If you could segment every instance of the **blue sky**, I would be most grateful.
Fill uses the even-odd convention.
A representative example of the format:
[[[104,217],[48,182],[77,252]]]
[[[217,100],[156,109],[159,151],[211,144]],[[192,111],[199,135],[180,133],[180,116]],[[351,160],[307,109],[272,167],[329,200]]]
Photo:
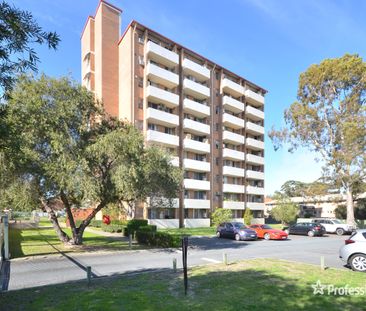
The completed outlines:
[[[339,57],[346,53],[356,53],[366,59],[366,1],[360,0],[227,0],[187,0],[183,1],[153,0],[110,0],[111,3],[123,9],[122,22],[122,31],[133,18],[151,28],[267,89],[265,112],[266,116],[266,132],[274,126],[278,127],[283,124],[283,112],[296,98],[297,86],[299,74],[307,69],[310,64],[317,63],[326,58]],[[47,30],[55,30],[61,37],[61,44],[56,52],[37,47],[41,60],[40,71],[53,76],[70,75],[80,81],[80,35],[88,15],[93,15],[99,0],[13,0],[9,1],[18,7],[31,11],[42,27]],[[290,179],[305,181],[312,181],[321,176],[321,164],[314,160],[314,155],[305,150],[300,150],[293,154],[289,154],[286,149],[275,152],[270,139],[266,136],[266,193],[270,194],[279,189],[283,182]]]

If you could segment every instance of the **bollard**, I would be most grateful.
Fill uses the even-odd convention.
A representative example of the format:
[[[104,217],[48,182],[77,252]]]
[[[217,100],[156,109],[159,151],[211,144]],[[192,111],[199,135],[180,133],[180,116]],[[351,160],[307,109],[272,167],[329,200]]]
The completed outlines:
[[[325,265],[325,261],[324,256],[321,256],[320,258],[320,262],[321,270],[325,270],[326,269]]]
[[[177,270],[177,259],[175,258],[173,258],[173,270],[175,274]]]
[[[86,270],[87,274],[88,286],[90,286],[91,282],[92,273],[91,272],[91,266],[87,266],[86,269],[87,267],[87,272]]]
[[[226,253],[223,253],[223,263],[226,265],[228,265],[228,258]]]
[[[129,234],[129,249],[132,249],[132,236],[133,235]]]

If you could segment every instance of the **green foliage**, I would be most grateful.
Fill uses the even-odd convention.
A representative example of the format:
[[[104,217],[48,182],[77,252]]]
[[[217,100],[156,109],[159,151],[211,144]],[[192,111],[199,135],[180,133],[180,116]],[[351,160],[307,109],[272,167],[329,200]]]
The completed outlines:
[[[123,233],[127,225],[125,221],[123,221],[113,220],[109,225],[102,223],[101,224],[101,229],[106,232],[117,233]]]
[[[220,208],[216,208],[214,212],[212,213],[211,218],[212,225],[217,226],[221,223],[224,222],[230,221],[232,218],[232,214],[231,210]]]
[[[346,219],[347,215],[347,209],[346,205],[342,204],[341,204],[337,206],[334,211],[335,217],[338,219]]]
[[[291,199],[288,197],[280,194],[276,194],[274,198],[276,202],[276,206],[270,211],[271,216],[276,220],[281,222],[283,224],[288,224],[295,221],[297,217],[299,210],[299,208],[296,203],[291,202]]]
[[[140,226],[138,229],[138,231],[143,232],[157,232],[157,226],[155,225],[149,225],[145,226]]]
[[[364,198],[357,200],[357,204],[354,209],[354,213],[355,219],[360,220],[366,220],[366,199]],[[340,204],[335,208],[334,212],[337,219],[346,219],[347,215],[347,209],[346,205],[342,204]]]
[[[58,35],[54,32],[45,32],[37,23],[30,12],[17,9],[13,6],[8,4],[4,1],[0,1],[0,90],[9,91],[13,85],[17,75],[21,72],[25,72],[30,70],[37,71],[37,64],[39,59],[32,46],[34,44],[45,44],[52,49],[56,49],[60,40]]]
[[[243,224],[250,225],[253,217],[253,214],[251,210],[249,209],[251,208],[246,208],[244,212],[244,218],[243,216],[244,222],[245,223]]]
[[[286,196],[291,197],[309,197],[321,195],[325,195],[329,193],[329,190],[333,189],[336,186],[323,181],[316,180],[318,181],[308,183],[292,180],[288,180],[281,187],[281,193]]]
[[[181,237],[178,235],[174,235],[164,232],[156,232],[142,231],[138,230],[136,233],[136,237],[139,244],[145,244],[150,246],[154,246],[166,248],[171,247],[179,247],[181,244]]]
[[[91,219],[90,225],[91,227],[100,228],[101,228],[102,224],[102,221],[101,220],[97,220],[93,219],[92,221]]]
[[[127,226],[126,234],[128,235],[130,234],[134,235],[137,230],[141,227],[144,226],[144,227],[148,225],[148,221],[143,219],[133,219],[128,221]]]

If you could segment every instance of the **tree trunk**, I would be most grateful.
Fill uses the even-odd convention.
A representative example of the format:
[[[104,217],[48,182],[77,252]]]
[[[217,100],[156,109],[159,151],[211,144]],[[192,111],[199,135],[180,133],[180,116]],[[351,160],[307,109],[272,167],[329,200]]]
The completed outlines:
[[[60,226],[56,215],[52,209],[44,202],[42,202],[43,207],[46,212],[47,212],[49,216],[49,220],[50,220],[61,242],[66,243],[67,243],[71,240],[70,239],[66,233],[62,230]]]
[[[347,210],[347,224],[352,226],[356,226],[356,224],[354,214],[354,205],[353,196],[351,188],[348,187],[346,192]]]

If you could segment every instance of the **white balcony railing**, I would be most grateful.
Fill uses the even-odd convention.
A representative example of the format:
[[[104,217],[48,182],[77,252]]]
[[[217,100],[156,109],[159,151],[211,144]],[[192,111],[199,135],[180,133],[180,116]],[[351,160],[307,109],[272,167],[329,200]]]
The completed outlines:
[[[178,54],[163,47],[151,41],[149,41],[146,45],[146,53],[149,58],[157,62],[167,66],[170,67],[176,66],[179,62],[179,58]]]
[[[223,107],[235,113],[239,113],[244,111],[245,109],[245,104],[229,96],[225,95],[224,97],[223,95]]]
[[[237,117],[227,113],[224,113],[223,116],[223,124],[232,128],[237,129],[244,128],[245,123],[243,119]]]
[[[210,183],[209,181],[192,179],[184,179],[184,188],[187,189],[204,190],[208,191],[209,189],[210,191]]]
[[[249,147],[253,149],[262,150],[264,149],[264,142],[262,141],[257,140],[252,138],[248,138],[247,137],[246,142],[247,147]]]
[[[185,93],[190,95],[199,99],[204,99],[210,97],[210,89],[207,87],[199,83],[193,81],[189,79],[185,78],[183,81],[183,85],[184,91]]]
[[[221,83],[222,90],[236,97],[238,97],[244,95],[244,87],[235,82],[232,81],[226,78],[224,78]]]
[[[147,133],[146,138],[147,142],[163,145],[171,147],[175,147],[179,145],[179,137],[175,135],[172,135],[156,131],[152,130],[148,130]]]
[[[263,172],[260,172],[251,170],[247,170],[246,173],[246,177],[249,179],[253,179],[264,180],[264,178],[265,176]]]
[[[223,175],[228,176],[244,177],[245,171],[244,169],[230,166],[223,166]]]
[[[264,210],[265,204],[263,203],[252,202],[248,202],[247,201],[246,206],[252,210]]]
[[[195,171],[210,172],[210,162],[201,161],[190,159],[184,159],[183,165],[184,163],[184,168],[190,170]]]
[[[146,68],[146,72],[147,76],[151,81],[165,86],[169,88],[173,88],[177,86],[179,83],[179,77],[177,74],[165,69],[158,66],[152,63],[149,63]]]
[[[210,207],[210,200],[204,199],[184,199],[184,208],[201,209],[209,209]]]
[[[240,210],[244,210],[245,208],[245,204],[244,202],[236,201],[224,201],[223,204],[223,208],[226,209]]]
[[[169,127],[175,127],[179,125],[179,117],[176,115],[156,109],[148,107],[146,111],[146,119],[153,123]]]
[[[245,112],[246,112],[246,116],[252,119],[257,121],[259,120],[263,120],[264,118],[264,112],[258,109],[251,106],[247,106]]]
[[[261,106],[264,105],[264,97],[260,94],[257,93],[249,89],[245,91],[245,95],[247,102],[251,103],[252,104],[257,106]]]
[[[206,124],[192,120],[188,119],[184,119],[183,126],[184,129],[188,131],[197,135],[209,135],[210,133],[210,126]]]
[[[223,192],[230,193],[244,193],[244,187],[243,185],[229,184],[224,183],[223,186]]]
[[[206,227],[210,227],[210,218],[197,218],[191,219],[193,218],[187,218],[185,219],[184,220],[184,224],[185,228],[197,228]]]
[[[247,122],[246,123],[246,129],[248,133],[257,134],[265,135],[264,134],[264,127],[260,125],[258,125],[249,121]]]
[[[246,188],[246,192],[247,194],[260,195],[264,195],[265,193],[265,191],[263,187],[257,187],[251,186],[247,186]]]
[[[148,101],[159,104],[160,103],[164,103],[167,107],[172,108],[179,106],[179,97],[178,95],[168,91],[159,88],[151,85],[149,85],[146,90],[146,95],[148,99]]]
[[[186,151],[190,151],[202,154],[209,153],[210,153],[210,144],[208,143],[196,141],[191,139],[185,138],[184,141],[184,148]]]
[[[234,161],[238,160],[240,161],[244,161],[245,157],[245,153],[240,151],[235,150],[227,148],[224,148],[223,151],[223,158],[225,159],[234,160]]]
[[[201,81],[205,81],[209,79],[210,77],[210,70],[205,67],[194,62],[186,58],[183,60],[183,64],[182,64],[184,72],[189,74],[195,77]]]
[[[247,154],[246,157],[246,159],[247,163],[252,164],[260,165],[264,165],[265,164],[264,157],[259,156],[251,154]]]
[[[229,143],[236,145],[240,144],[244,144],[245,140],[245,137],[242,135],[225,130],[224,129],[223,136],[223,141]]]
[[[199,103],[195,101],[185,98],[183,102],[183,107],[185,112],[191,113],[191,114],[201,118],[205,117],[210,116],[210,107],[207,106]]]

